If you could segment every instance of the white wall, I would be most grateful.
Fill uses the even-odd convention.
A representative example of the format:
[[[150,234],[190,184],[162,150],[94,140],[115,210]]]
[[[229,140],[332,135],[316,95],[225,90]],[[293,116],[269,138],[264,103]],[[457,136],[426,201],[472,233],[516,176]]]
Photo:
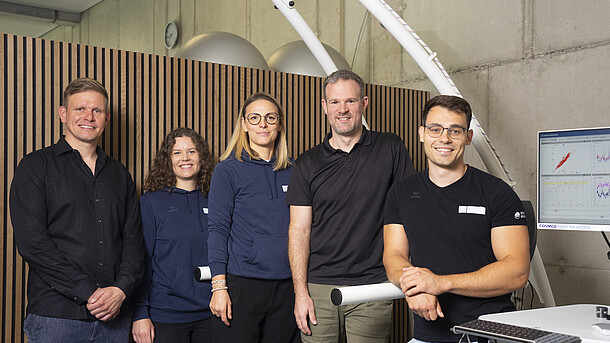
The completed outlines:
[[[388,2],[438,55],[466,99],[472,103],[475,114],[490,137],[517,183],[515,189],[522,198],[535,201],[536,131],[541,130],[580,127],[610,126],[610,96],[606,84],[610,78],[610,2],[603,0],[427,0],[389,0]],[[44,38],[160,54],[174,55],[176,48],[167,51],[163,44],[163,28],[169,20],[178,21],[181,27],[180,45],[196,34],[211,31],[229,31],[250,40],[266,57],[283,44],[299,38],[270,0],[106,0],[84,13],[80,27],[59,27]],[[367,82],[435,91],[416,65],[379,23],[369,14],[357,51],[357,38],[366,12],[357,0],[295,0],[299,12],[322,40],[343,54],[349,63],[355,57],[354,68]],[[558,304],[583,303],[610,303],[610,262],[606,257],[608,249],[599,233],[543,231],[539,233],[539,246]],[[472,150],[467,156],[470,164],[483,166]]]

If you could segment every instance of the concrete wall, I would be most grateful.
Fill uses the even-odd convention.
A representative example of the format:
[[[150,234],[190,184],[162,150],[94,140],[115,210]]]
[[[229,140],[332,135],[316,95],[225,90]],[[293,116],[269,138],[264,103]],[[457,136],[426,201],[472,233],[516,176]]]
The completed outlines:
[[[388,2],[438,55],[464,96],[473,106],[475,114],[490,137],[517,183],[515,189],[523,199],[536,200],[536,131],[541,130],[581,127],[610,126],[610,97],[606,85],[610,77],[610,2],[602,0],[435,0],[389,0]],[[278,47],[299,37],[269,0],[106,0],[84,13],[81,25],[76,27],[61,27],[47,34],[45,38],[145,52],[173,55],[177,49],[166,50],[163,44],[163,28],[169,20],[179,21],[181,29],[180,45],[196,34],[211,31],[228,31],[248,39],[267,57]],[[355,0],[295,0],[300,13],[322,41],[338,50],[368,82],[436,91],[417,66],[371,14],[364,21],[366,10]],[[599,232],[539,232],[539,246],[558,304],[583,303],[609,303],[610,263],[606,257],[608,249]],[[467,157],[469,163],[483,167],[473,148]],[[357,39],[362,26],[363,31],[359,44]]]

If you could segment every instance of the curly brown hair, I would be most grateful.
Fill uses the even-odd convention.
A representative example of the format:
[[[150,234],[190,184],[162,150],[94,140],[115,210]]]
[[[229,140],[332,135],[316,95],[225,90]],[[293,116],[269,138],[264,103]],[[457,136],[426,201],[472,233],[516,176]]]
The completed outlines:
[[[187,128],[177,128],[167,135],[161,146],[157,152],[156,156],[144,183],[144,190],[149,191],[154,191],[175,186],[177,181],[176,176],[173,171],[171,160],[171,152],[174,146],[177,137],[187,137],[191,138],[195,145],[199,155],[199,165],[200,169],[198,175],[197,185],[200,189],[203,195],[206,197],[209,191],[211,178],[215,163],[215,159],[211,154],[207,142],[194,130]]]

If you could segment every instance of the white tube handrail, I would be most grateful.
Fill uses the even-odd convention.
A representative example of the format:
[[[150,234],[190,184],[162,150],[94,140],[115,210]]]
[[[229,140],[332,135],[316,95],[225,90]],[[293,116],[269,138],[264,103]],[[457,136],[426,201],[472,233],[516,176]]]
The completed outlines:
[[[361,4],[369,10],[394,37],[414,60],[430,80],[438,91],[442,94],[461,96],[459,91],[440,62],[437,57],[406,23],[384,0],[359,0]],[[474,131],[473,144],[488,170],[493,175],[502,179],[512,186],[516,183],[510,177],[496,150],[493,146],[477,120],[473,115],[470,127]]]

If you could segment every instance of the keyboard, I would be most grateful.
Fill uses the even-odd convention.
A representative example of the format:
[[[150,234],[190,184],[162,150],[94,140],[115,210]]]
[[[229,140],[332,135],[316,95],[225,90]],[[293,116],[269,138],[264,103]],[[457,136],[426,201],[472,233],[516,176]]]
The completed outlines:
[[[582,341],[579,337],[558,333],[531,328],[495,322],[477,319],[460,325],[453,326],[453,332],[457,334],[464,334],[491,339],[502,340],[510,342],[529,343],[578,343]]]

